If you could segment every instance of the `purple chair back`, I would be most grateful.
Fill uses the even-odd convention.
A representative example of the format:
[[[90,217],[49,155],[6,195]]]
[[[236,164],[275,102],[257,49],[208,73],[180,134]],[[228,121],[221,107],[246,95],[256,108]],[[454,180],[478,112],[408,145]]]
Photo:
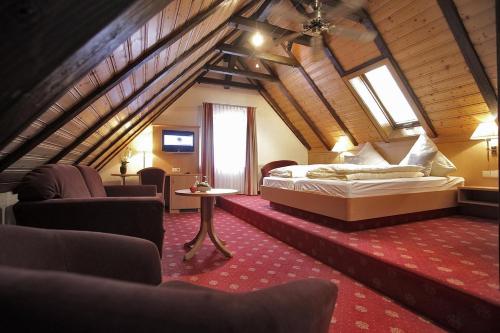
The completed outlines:
[[[159,168],[154,167],[150,167],[141,170],[136,173],[138,173],[141,185],[156,185],[157,193],[163,194],[164,190],[165,177],[166,175],[165,171]]]

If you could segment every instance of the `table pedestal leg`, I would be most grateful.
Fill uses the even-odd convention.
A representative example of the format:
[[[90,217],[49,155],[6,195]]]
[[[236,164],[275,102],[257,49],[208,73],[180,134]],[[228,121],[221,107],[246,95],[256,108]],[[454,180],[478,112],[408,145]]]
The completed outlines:
[[[188,260],[192,258],[202,245],[206,237],[207,233],[214,244],[218,250],[222,252],[226,257],[232,257],[232,253],[224,247],[225,243],[219,239],[215,232],[213,225],[214,197],[201,197],[201,218],[200,229],[198,233],[195,238],[191,241],[185,244],[186,247],[191,247],[188,253],[184,256],[184,260]]]

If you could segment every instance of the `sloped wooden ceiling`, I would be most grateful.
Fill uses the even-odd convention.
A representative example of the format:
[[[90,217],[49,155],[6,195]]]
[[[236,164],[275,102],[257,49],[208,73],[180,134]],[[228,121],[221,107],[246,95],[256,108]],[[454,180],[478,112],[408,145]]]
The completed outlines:
[[[368,2],[361,21],[343,19],[342,25],[359,28],[368,27],[378,30],[380,36],[372,43],[359,43],[337,37],[331,38],[323,54],[317,59],[312,56],[310,47],[295,42],[290,51],[280,46],[267,52],[297,60],[299,66],[289,66],[268,62],[260,62],[261,68],[256,70],[254,59],[242,58],[231,61],[236,68],[256,71],[275,76],[279,81],[232,79],[244,87],[257,89],[304,145],[314,151],[328,151],[340,136],[348,134],[353,142],[379,141],[385,139],[343,81],[342,76],[357,68],[387,57],[399,70],[428,120],[428,128],[438,141],[466,140],[480,121],[496,111],[496,95],[490,94],[497,89],[495,0],[373,0]],[[0,190],[10,190],[28,170],[45,163],[81,163],[101,168],[171,104],[201,78],[224,80],[228,76],[207,74],[206,63],[227,66],[217,48],[226,43],[250,48],[246,41],[248,36],[229,23],[238,15],[265,22],[270,0],[253,1],[235,0],[173,0],[124,41],[101,62],[84,75],[34,121],[11,140],[0,145]],[[460,28],[466,31],[465,42],[469,42],[492,90],[485,93],[485,81],[480,82],[458,39],[454,36]],[[451,6],[460,20],[458,26],[442,13]],[[268,23],[290,29],[286,21],[274,18]]]

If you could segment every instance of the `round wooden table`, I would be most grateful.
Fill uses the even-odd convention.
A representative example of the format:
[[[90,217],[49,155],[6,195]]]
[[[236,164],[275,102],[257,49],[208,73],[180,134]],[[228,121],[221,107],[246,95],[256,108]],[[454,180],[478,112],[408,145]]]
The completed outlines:
[[[174,192],[178,195],[185,196],[200,197],[201,203],[201,210],[200,227],[198,232],[194,239],[184,245],[185,247],[191,249],[184,255],[184,260],[188,260],[193,257],[202,245],[206,237],[207,233],[217,249],[223,253],[228,258],[232,257],[231,252],[225,248],[225,244],[224,241],[220,240],[216,234],[213,224],[213,214],[215,198],[219,196],[234,194],[239,191],[232,189],[212,189],[206,192],[196,192],[192,193],[189,189],[181,189]]]

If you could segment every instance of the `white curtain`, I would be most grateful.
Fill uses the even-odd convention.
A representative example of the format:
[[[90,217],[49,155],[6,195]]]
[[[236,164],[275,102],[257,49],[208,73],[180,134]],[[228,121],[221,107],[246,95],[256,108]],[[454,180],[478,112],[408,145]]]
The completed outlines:
[[[238,190],[242,194],[244,190],[246,157],[247,107],[233,106],[229,105],[213,104],[213,127],[214,149],[215,188],[229,188]]]

